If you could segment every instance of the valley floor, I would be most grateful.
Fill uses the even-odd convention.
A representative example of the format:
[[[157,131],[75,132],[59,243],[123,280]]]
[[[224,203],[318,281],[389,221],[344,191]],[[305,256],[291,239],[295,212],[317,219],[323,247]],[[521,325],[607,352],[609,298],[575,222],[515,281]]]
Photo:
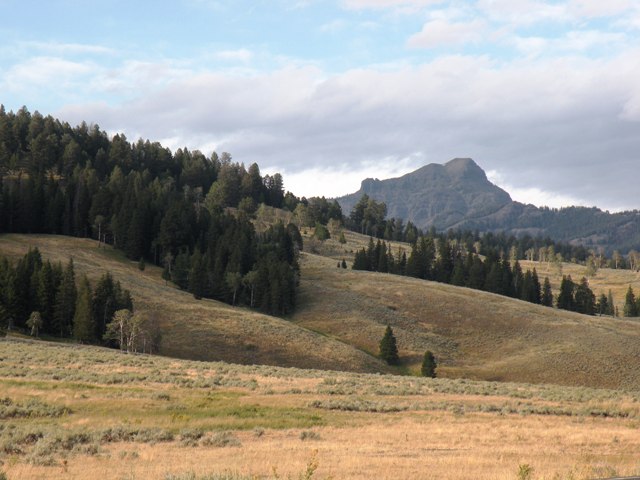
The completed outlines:
[[[586,479],[640,473],[640,394],[596,389],[377,375],[184,361],[158,357],[125,355],[112,350],[0,338],[0,461],[8,479],[185,479],[227,473],[226,479],[268,478],[361,479]]]

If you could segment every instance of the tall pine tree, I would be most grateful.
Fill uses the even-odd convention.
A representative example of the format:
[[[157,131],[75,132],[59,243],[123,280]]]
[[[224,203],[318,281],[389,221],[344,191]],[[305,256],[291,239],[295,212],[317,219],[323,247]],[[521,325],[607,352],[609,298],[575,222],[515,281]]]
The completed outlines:
[[[385,361],[390,365],[397,365],[399,362],[399,357],[396,339],[393,332],[392,328],[388,325],[387,326],[384,335],[380,342],[379,347],[379,355],[381,359]]]
[[[73,322],[73,335],[76,341],[83,343],[90,343],[95,341],[95,333],[96,331],[92,309],[92,293],[90,283],[86,275],[83,275],[80,281],[77,293],[77,297]]]
[[[67,336],[72,333],[72,327],[75,310],[77,292],[75,282],[75,276],[73,260],[70,259],[62,275],[62,280],[56,295],[54,311],[54,328],[56,333],[63,337]]]

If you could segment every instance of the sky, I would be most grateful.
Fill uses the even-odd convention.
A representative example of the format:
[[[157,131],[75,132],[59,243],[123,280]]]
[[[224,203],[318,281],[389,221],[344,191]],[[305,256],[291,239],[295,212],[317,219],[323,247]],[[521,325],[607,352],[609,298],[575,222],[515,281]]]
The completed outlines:
[[[97,124],[110,134],[123,132],[129,140],[151,139],[171,148],[199,149],[205,154],[229,152],[236,162],[259,163],[262,173],[282,172],[286,188],[300,196],[336,196],[356,191],[365,177],[386,178],[402,175],[429,163],[445,163],[454,157],[472,157],[493,181],[521,202],[558,207],[572,204],[598,207],[614,211],[640,208],[636,185],[640,164],[640,0],[254,0],[47,0],[0,0],[0,101],[8,111],[26,107],[71,123]]]

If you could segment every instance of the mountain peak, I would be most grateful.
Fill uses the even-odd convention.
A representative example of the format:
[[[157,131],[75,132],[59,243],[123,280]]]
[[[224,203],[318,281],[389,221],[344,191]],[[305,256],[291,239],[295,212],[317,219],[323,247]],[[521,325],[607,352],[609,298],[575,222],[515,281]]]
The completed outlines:
[[[483,169],[471,158],[454,158],[445,164],[444,167],[447,173],[453,178],[462,178],[482,180],[486,180],[486,175]]]
[[[369,178],[362,181],[361,188],[358,192],[338,199],[344,211],[349,211],[364,193],[378,201],[382,201],[387,204],[389,216],[409,220],[421,228],[435,227],[441,229],[453,227],[465,220],[483,217],[492,214],[511,202],[509,194],[493,184],[488,180],[484,171],[471,158],[455,158],[444,164],[430,164],[398,178],[383,180]]]

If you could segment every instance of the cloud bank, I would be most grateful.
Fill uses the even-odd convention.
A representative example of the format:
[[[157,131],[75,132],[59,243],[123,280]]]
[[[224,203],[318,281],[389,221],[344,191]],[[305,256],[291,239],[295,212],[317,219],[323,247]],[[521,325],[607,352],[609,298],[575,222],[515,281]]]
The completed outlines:
[[[605,4],[590,0],[547,2],[535,0],[482,0],[465,3],[430,0],[343,0],[340,15],[358,14],[357,19],[320,19],[315,35],[348,35],[347,26],[365,22],[402,29],[392,60],[365,62],[339,69],[326,60],[285,56],[264,45],[225,45],[188,58],[151,58],[129,53],[118,54],[109,46],[65,42],[59,45],[32,43],[26,46],[31,54],[14,61],[0,79],[1,90],[36,102],[24,102],[34,110],[39,100],[55,93],[61,100],[53,114],[71,122],[95,122],[110,132],[124,131],[130,140],[140,137],[161,141],[173,148],[184,147],[230,152],[236,160],[248,164],[257,161],[265,171],[283,171],[287,188],[299,195],[339,195],[356,191],[362,178],[396,176],[431,162],[443,163],[454,157],[472,157],[518,200],[555,206],[574,201],[614,210],[640,207],[632,178],[640,161],[640,51],[634,19],[640,18],[637,2],[613,0]],[[371,41],[359,37],[350,39],[365,50]],[[367,35],[385,35],[384,28],[367,29]],[[312,8],[309,1],[297,9]],[[373,19],[360,16],[373,11]]]

